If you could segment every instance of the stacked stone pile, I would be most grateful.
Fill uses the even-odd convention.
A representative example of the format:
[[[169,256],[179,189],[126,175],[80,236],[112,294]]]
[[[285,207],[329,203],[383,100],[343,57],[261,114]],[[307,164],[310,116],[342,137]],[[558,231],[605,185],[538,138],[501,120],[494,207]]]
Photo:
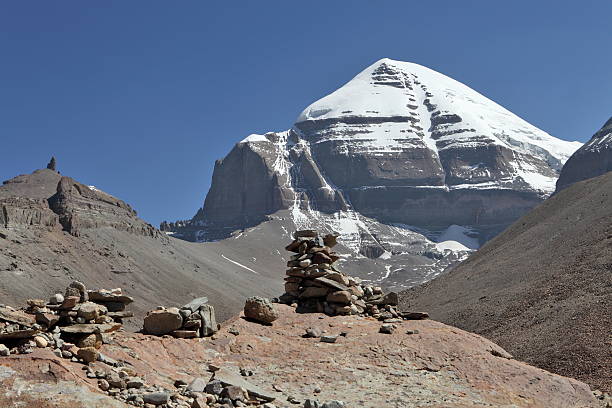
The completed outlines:
[[[395,307],[398,303],[398,296],[394,291],[385,295],[380,287],[363,284],[359,278],[346,275],[337,270],[334,264],[341,257],[331,250],[337,243],[337,235],[328,234],[322,237],[315,230],[302,230],[294,233],[294,239],[285,249],[290,252],[295,253],[287,263],[285,282],[285,294],[280,297],[279,302],[289,304],[294,304],[299,312],[317,312],[332,315],[344,315],[353,314],[373,316],[382,320],[402,317]]]
[[[172,307],[168,308],[160,306],[155,310],[148,312],[144,319],[143,333],[157,336],[168,335],[179,338],[188,338],[205,337],[213,335],[219,328],[215,316],[214,307],[208,303],[207,297],[201,297],[195,299],[187,304],[180,308]]]
[[[126,305],[134,301],[131,297],[123,295],[121,289],[88,291],[83,283],[74,280],[67,288],[64,294],[56,293],[46,302],[41,299],[27,299],[27,307],[23,310],[16,310],[10,307],[0,306],[0,355],[25,354],[32,352],[35,347],[51,347],[58,356],[79,361],[94,361],[100,357],[97,351],[101,346],[107,333],[121,329],[123,319],[133,316],[131,312],[125,311]]]

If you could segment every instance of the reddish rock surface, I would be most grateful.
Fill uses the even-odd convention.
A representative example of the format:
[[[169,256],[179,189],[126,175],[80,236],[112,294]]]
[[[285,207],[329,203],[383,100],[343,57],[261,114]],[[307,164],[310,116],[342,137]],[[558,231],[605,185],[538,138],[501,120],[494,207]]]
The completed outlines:
[[[199,339],[179,339],[130,333],[115,333],[113,343],[102,346],[101,353],[132,365],[136,373],[150,384],[157,384],[173,390],[174,380],[181,379],[189,382],[195,377],[210,379],[209,364],[238,372],[240,368],[252,370],[255,374],[244,379],[277,395],[276,406],[292,406],[286,399],[291,396],[301,401],[312,398],[322,401],[337,399],[345,401],[349,407],[459,407],[494,406],[533,407],[599,407],[588,386],[578,381],[550,373],[509,358],[503,349],[482,337],[430,320],[396,322],[397,328],[393,335],[378,333],[381,323],[372,319],[349,316],[330,317],[320,314],[297,314],[289,306],[275,305],[280,317],[272,326],[265,326],[237,317],[226,322],[220,332],[211,338]],[[71,385],[84,391],[78,396],[88,400],[79,405],[75,402],[64,403],[54,398],[45,402],[40,399],[41,393],[26,391],[20,398],[29,398],[33,407],[70,407],[123,406],[119,404],[97,405],[112,400],[98,393],[95,380],[87,379],[81,365],[56,358],[49,350],[37,350],[30,355],[0,358],[0,388],[7,391],[0,395],[0,406],[11,406],[18,385],[23,389],[36,389],[32,384],[40,381],[47,388]],[[322,343],[318,338],[302,338],[307,327],[319,327],[325,334],[338,335],[345,332],[334,344]],[[409,330],[416,330],[418,334],[405,334]]]

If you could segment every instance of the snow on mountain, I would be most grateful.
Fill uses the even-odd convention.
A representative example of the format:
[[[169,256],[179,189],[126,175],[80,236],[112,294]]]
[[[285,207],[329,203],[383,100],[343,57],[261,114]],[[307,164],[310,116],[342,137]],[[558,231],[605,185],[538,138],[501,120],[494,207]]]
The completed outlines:
[[[499,188],[520,177],[534,189],[549,193],[553,192],[556,175],[541,169],[530,160],[524,160],[521,156],[540,159],[558,171],[570,155],[582,145],[578,142],[569,142],[558,139],[537,128],[465,85],[442,74],[417,64],[384,58],[371,65],[342,87],[307,107],[297,119],[297,128],[302,122],[322,121],[335,122],[334,126],[326,129],[314,143],[319,143],[350,139],[354,149],[365,151],[372,155],[400,152],[408,146],[430,149],[439,159],[441,151],[447,150],[498,146],[509,149],[517,154],[514,158],[513,171],[492,183],[488,178],[487,169],[484,163],[472,163],[461,168],[469,174],[467,188]],[[465,188],[467,184],[444,183],[451,188]]]
[[[177,227],[177,235],[193,240],[217,240],[232,237],[236,245],[248,245],[250,239],[270,239],[254,232],[264,225],[288,238],[290,230],[308,228],[341,234],[340,243],[345,255],[342,265],[363,278],[393,288],[408,287],[431,279],[467,257],[470,253],[551,194],[563,162],[582,144],[557,139],[540,130],[463,84],[427,68],[411,63],[382,59],[367,68],[341,88],[307,107],[290,130],[250,135],[237,144],[227,156],[215,164],[212,183],[203,207],[192,220]]]

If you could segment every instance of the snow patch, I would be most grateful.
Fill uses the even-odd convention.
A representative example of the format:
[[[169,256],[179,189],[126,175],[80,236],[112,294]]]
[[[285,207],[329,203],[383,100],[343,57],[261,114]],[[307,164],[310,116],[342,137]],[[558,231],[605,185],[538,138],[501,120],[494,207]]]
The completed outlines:
[[[251,134],[238,143],[240,144],[247,143],[263,142],[267,142],[269,141],[266,137],[265,135],[257,134]]]
[[[471,237],[467,234],[473,233],[471,229],[457,225],[451,225],[440,235],[435,246],[440,251],[450,250],[453,251],[472,251],[478,249],[480,245],[479,244],[478,239]]]
[[[234,264],[251,272],[259,275],[259,273],[252,269],[235,261],[228,258],[225,255],[221,254],[220,255],[221,257],[226,260]]]

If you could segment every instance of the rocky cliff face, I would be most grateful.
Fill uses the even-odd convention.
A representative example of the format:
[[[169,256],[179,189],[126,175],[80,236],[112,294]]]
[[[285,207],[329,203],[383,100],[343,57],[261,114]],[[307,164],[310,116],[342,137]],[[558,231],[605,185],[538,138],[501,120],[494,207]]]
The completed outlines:
[[[136,234],[155,237],[162,235],[158,230],[138,218],[135,211],[126,203],[93,187],[81,184],[69,177],[62,177],[58,184],[56,193],[49,198],[49,206],[59,217],[59,221],[65,230],[73,235],[78,236],[82,230],[105,227],[110,227]]]
[[[538,129],[461,83],[417,64],[383,59],[370,66],[338,90],[307,107],[290,130],[250,136],[238,143],[226,157],[216,163],[211,188],[201,209],[191,221],[168,229],[189,240],[216,240],[229,237],[233,231],[255,226],[275,215],[288,221],[290,229],[315,228],[343,233],[345,245],[360,263],[363,257],[377,260],[379,265],[363,267],[365,273],[374,272],[373,279],[389,278],[396,269],[398,281],[410,279],[407,275],[436,259],[436,275],[453,263],[448,257],[462,258],[461,251],[468,251],[493,236],[553,192],[558,173],[566,160],[581,144],[559,140]],[[465,232],[453,237],[452,244],[439,246],[442,237],[452,225],[463,226]],[[397,265],[397,256],[411,256]]]
[[[48,229],[61,228],[77,237],[84,230],[106,227],[110,227],[136,234],[150,236],[164,236],[157,229],[138,218],[135,211],[126,203],[91,186],[87,186],[67,177],[63,177],[52,169],[40,169],[31,174],[18,176],[4,182],[0,189],[0,225],[7,228],[47,227]]]
[[[603,126],[589,141],[572,155],[563,168],[557,184],[557,192],[576,182],[599,176],[607,172],[612,171],[612,116]]]

